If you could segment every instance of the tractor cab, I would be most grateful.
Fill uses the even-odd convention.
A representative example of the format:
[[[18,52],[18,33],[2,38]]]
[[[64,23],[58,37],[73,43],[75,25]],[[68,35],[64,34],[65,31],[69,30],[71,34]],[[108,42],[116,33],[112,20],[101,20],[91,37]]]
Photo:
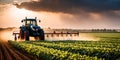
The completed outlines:
[[[25,27],[26,25],[26,27],[31,25],[36,26],[37,26],[37,22],[36,18],[34,19],[26,19],[28,18],[24,19],[20,22],[22,22]]]

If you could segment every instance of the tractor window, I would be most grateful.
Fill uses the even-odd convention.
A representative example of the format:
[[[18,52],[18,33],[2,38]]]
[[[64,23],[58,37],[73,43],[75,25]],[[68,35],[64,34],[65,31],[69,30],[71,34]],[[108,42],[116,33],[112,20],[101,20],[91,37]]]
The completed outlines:
[[[37,25],[36,22],[37,21],[32,21],[31,24],[33,24],[35,27]]]
[[[31,24],[29,20],[25,23],[28,25],[30,25]]]
[[[38,23],[34,20],[27,20],[26,22],[26,26],[32,25],[36,26],[37,24]]]

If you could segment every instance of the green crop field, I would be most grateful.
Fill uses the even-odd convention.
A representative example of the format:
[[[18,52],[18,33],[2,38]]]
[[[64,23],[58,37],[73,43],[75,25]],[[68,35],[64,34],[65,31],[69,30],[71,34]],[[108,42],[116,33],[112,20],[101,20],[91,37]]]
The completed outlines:
[[[84,34],[90,35],[101,39],[97,41],[82,41],[84,40],[80,41],[27,41],[21,42],[9,41],[9,43],[19,50],[25,51],[26,52],[34,56],[38,56],[36,57],[41,58],[44,60],[119,60],[120,58],[120,33],[80,33],[81,35]]]
[[[108,38],[106,37],[111,38],[120,38],[120,33],[80,33],[80,35],[87,35],[100,38]]]

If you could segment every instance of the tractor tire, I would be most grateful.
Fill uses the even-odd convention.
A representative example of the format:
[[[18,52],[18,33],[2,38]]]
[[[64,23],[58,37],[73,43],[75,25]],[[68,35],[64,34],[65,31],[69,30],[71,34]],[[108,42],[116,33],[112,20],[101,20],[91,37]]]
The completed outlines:
[[[41,28],[40,33],[39,39],[41,40],[45,40],[44,33],[44,32]]]
[[[20,30],[20,39],[24,39],[24,31]]]
[[[26,41],[29,41],[29,31],[26,31],[24,32],[25,36],[24,36]]]

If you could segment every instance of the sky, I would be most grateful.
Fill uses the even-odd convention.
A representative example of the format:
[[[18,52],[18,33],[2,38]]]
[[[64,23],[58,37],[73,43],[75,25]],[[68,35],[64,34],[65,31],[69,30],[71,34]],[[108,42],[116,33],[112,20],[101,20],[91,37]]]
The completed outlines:
[[[32,18],[37,17],[39,21],[40,19],[41,21],[41,23],[37,23],[43,28],[49,28],[47,27],[55,28],[59,28],[76,29],[105,29],[103,28],[112,29],[119,29],[120,27],[120,0],[0,0],[0,28],[11,27],[18,27],[22,25],[21,20],[25,18],[25,17]]]

